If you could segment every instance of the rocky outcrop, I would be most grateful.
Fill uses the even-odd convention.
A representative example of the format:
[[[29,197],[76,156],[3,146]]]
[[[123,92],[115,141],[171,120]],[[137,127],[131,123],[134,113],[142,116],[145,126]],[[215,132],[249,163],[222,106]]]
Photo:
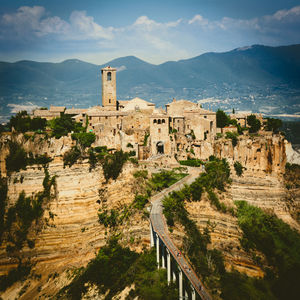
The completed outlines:
[[[49,164],[49,172],[51,176],[56,175],[56,197],[48,204],[43,215],[44,225],[40,233],[36,237],[35,232],[31,232],[30,238],[35,239],[35,246],[33,250],[25,246],[22,251],[22,257],[30,257],[31,262],[35,264],[34,273],[41,275],[41,279],[37,281],[31,280],[26,292],[22,297],[26,299],[32,299],[29,295],[36,297],[43,294],[52,295],[56,293],[61,286],[55,279],[51,280],[54,274],[61,274],[68,269],[72,269],[86,265],[90,259],[94,257],[100,247],[104,245],[110,233],[108,229],[98,223],[98,210],[105,200],[108,209],[114,208],[119,210],[133,201],[134,195],[132,188],[134,166],[129,163],[125,166],[119,178],[106,184],[103,175],[102,169],[99,167],[89,173],[89,164],[83,162],[75,165],[70,168],[63,168],[63,161],[57,157]],[[13,204],[23,189],[27,196],[42,190],[42,184],[44,177],[44,170],[32,165],[25,170],[12,175],[9,180],[8,191],[9,202],[8,206]],[[121,225],[122,241],[133,249],[140,251],[149,245],[149,224],[142,212],[136,212]],[[7,256],[4,243],[0,249],[0,275],[4,274],[17,265],[15,260]],[[16,290],[25,285],[17,283],[0,296],[4,299],[14,299]],[[49,219],[49,210],[54,216],[54,220]],[[46,217],[49,222],[44,222]]]
[[[232,141],[229,139],[220,139],[215,142],[214,147],[214,155],[219,158],[226,158],[231,165],[235,161],[239,161],[245,169],[244,172],[250,176],[261,177],[268,175],[279,177],[283,175],[285,171],[286,158],[285,145],[285,141],[283,137],[279,135],[265,135],[261,136],[257,136],[253,137],[249,136],[239,136],[237,145],[234,148]]]

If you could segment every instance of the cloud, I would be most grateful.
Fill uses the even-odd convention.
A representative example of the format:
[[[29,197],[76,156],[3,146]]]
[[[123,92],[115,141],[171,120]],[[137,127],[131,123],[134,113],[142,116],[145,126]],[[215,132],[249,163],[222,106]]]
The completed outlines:
[[[118,73],[119,72],[126,70],[128,68],[124,65],[121,66],[116,68]]]
[[[170,28],[178,26],[181,23],[182,19],[178,19],[178,20],[172,22],[160,23],[148,18],[147,16],[141,16],[136,19],[137,20],[133,23],[133,27],[137,27],[142,28],[149,31],[166,28]]]
[[[73,11],[70,17],[71,29],[73,37],[73,38],[78,39],[112,39],[113,37],[113,29],[112,27],[108,28],[105,28],[101,26],[95,22],[93,17],[89,16],[87,16],[85,11]]]
[[[202,16],[198,14],[196,15],[192,18],[192,19],[188,21],[188,24],[197,24],[203,26],[205,26],[209,24],[209,20],[202,17]]]
[[[33,104],[34,103],[28,102],[24,104],[16,104],[10,103],[6,105],[9,107],[11,107],[11,113],[17,113],[25,110],[30,113],[33,112],[31,111],[38,108],[38,106]]]
[[[23,6],[18,9],[17,12],[9,14],[4,14],[0,19],[0,24],[2,28],[0,31],[0,37],[5,38],[31,40],[35,37],[44,37],[50,35],[55,36],[60,39],[67,40],[78,40],[101,39],[113,39],[113,27],[105,28],[96,23],[93,17],[87,16],[85,11],[73,11],[70,16],[69,22],[62,20],[59,16],[48,17],[45,8],[40,6],[32,6],[34,7]]]

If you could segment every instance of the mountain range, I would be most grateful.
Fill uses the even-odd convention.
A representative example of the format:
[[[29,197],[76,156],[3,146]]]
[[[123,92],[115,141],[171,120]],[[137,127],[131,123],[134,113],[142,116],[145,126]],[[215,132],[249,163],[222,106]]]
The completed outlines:
[[[48,106],[52,104],[79,107],[84,107],[101,104],[101,68],[108,65],[117,68],[117,97],[122,100],[138,96],[146,100],[154,102],[158,105],[163,105],[168,102],[174,97],[188,99],[193,101],[210,98],[202,101],[204,106],[209,106],[214,109],[221,108],[227,110],[231,109],[248,110],[267,113],[295,113],[300,112],[300,44],[287,46],[275,47],[256,45],[236,49],[223,53],[206,53],[193,58],[177,61],[171,61],[158,65],[151,64],[132,56],[118,58],[100,66],[75,59],[66,60],[60,63],[54,63],[27,61],[19,61],[14,63],[0,62],[0,115],[8,115],[13,105],[25,105]]]

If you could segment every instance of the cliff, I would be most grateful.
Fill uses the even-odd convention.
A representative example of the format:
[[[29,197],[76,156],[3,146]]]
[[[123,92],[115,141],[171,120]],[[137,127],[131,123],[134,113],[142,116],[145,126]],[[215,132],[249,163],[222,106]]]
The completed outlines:
[[[30,238],[35,239],[35,247],[31,249],[24,247],[21,254],[25,258],[30,257],[30,261],[34,265],[32,273],[42,277],[38,280],[32,278],[27,281],[28,286],[21,299],[30,299],[35,298],[39,295],[54,295],[62,286],[68,282],[65,271],[84,266],[93,258],[101,246],[105,244],[110,231],[98,222],[98,210],[105,202],[107,207],[120,210],[127,204],[131,203],[134,197],[133,188],[134,181],[132,174],[134,166],[128,163],[117,180],[106,184],[101,167],[89,172],[89,164],[83,162],[75,165],[70,168],[63,168],[63,161],[57,156],[49,166],[49,172],[51,176],[56,175],[56,196],[46,207],[43,217],[43,228],[36,237],[35,232],[30,232]],[[32,166],[24,170],[14,174],[9,178],[8,189],[9,206],[15,202],[23,189],[28,196],[41,190],[45,172],[37,166]],[[135,214],[122,225],[122,239],[123,244],[129,244],[130,238],[135,237],[130,246],[137,251],[141,251],[142,247],[147,247],[149,243],[148,222],[139,211]],[[6,274],[8,270],[16,266],[17,261],[11,257],[7,256],[5,249],[5,243],[0,247],[0,274]],[[17,283],[0,295],[4,299],[14,299],[25,283]],[[49,211],[54,215],[54,219],[49,218]],[[48,221],[44,222],[46,217]]]

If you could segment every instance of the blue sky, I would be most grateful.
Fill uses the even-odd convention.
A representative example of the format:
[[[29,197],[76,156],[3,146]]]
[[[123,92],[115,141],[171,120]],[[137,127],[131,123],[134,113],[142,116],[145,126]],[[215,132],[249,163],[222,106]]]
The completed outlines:
[[[290,0],[239,0],[154,0],[148,1],[138,0],[24,0],[0,0],[0,61],[15,61],[24,59],[57,62],[72,58],[76,58],[93,63],[100,64],[121,56],[134,55],[149,62],[156,64],[171,60],[176,60],[188,58],[212,51],[221,52],[254,44],[261,44],[274,46],[300,43],[300,1]]]

